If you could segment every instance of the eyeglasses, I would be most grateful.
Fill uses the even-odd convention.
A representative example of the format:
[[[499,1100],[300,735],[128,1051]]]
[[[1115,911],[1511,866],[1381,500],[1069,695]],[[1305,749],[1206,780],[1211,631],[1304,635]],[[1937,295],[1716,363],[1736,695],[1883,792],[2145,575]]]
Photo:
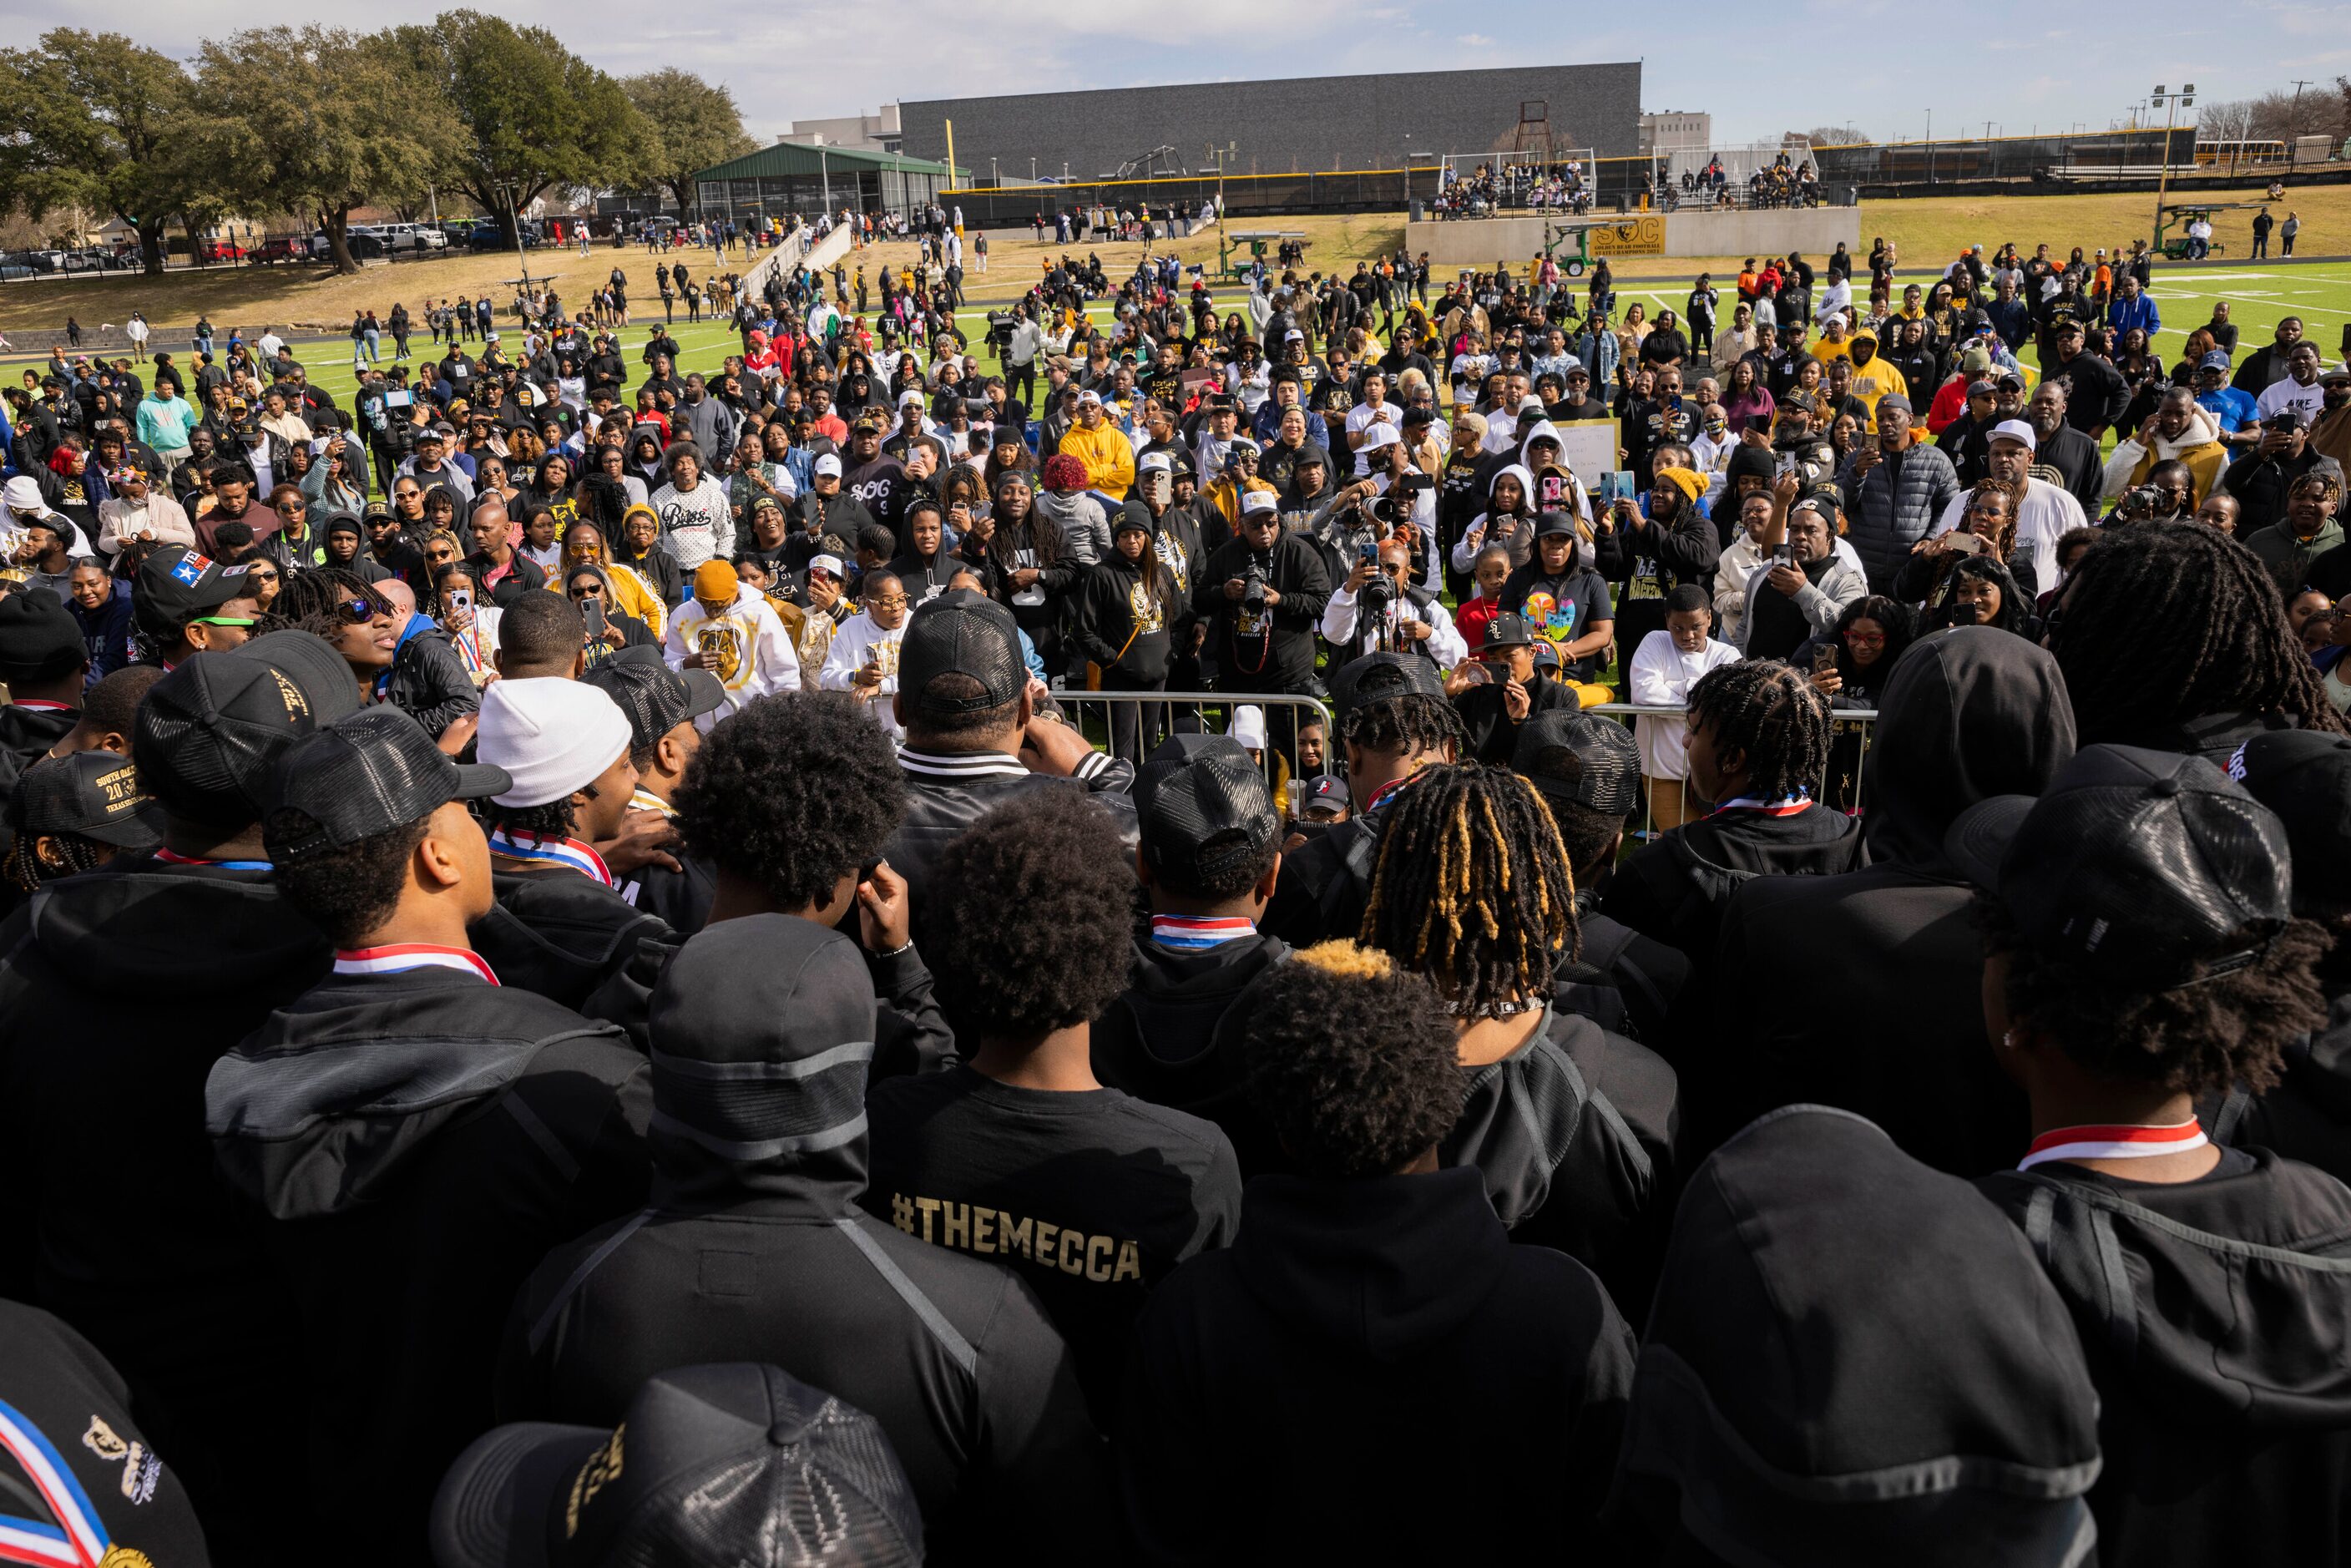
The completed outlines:
[[[569,591],[569,597],[575,601],[583,599],[601,598],[603,591],[601,585],[593,582],[571,588]]]
[[[1881,646],[1886,643],[1884,634],[1875,633],[1847,632],[1845,640],[1849,645],[1856,647]]]
[[[901,594],[896,596],[880,597],[870,600],[869,603],[876,607],[886,608],[893,608],[905,604],[908,601],[906,595]]]
[[[248,580],[255,582],[278,582],[281,575],[273,570],[262,570],[255,569],[248,571]]]
[[[374,608],[363,601],[350,600],[339,602],[335,608],[337,613],[351,624],[365,624],[374,618],[375,612]]]

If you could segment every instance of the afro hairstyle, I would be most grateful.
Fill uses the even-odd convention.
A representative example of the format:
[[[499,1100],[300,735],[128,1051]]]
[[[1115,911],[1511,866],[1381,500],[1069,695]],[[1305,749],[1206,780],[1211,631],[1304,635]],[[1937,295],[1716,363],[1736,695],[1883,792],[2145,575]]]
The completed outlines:
[[[841,880],[876,858],[904,814],[906,788],[889,737],[846,692],[779,693],[756,699],[714,727],[697,748],[674,800],[679,829],[690,854],[757,883],[780,909],[797,910],[829,900]]]
[[[946,847],[934,873],[925,913],[924,949],[937,977],[939,998],[951,1016],[967,1020],[985,1037],[1022,1040],[1098,1017],[1130,982],[1134,881],[1131,856],[1105,810],[1061,789],[1031,791],[993,810]]]

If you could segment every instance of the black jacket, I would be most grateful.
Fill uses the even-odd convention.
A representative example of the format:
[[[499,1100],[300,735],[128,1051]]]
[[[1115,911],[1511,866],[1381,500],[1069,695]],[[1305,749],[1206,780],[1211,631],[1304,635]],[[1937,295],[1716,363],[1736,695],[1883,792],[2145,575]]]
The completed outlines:
[[[509,569],[495,585],[486,587],[486,591],[492,603],[501,609],[507,608],[526,593],[547,586],[547,574],[538,564],[517,551],[510,559]],[[465,565],[475,574],[477,581],[486,583],[486,574],[494,565],[486,555],[477,552],[465,558]]]
[[[2205,1123],[2215,1141],[2238,1146],[2266,1148],[2351,1183],[2351,993],[2338,971],[2344,959],[2339,952],[2331,954],[2321,977],[2328,993],[2329,1014],[2327,1025],[2285,1050],[2282,1082],[2257,1099],[2234,1094],[2224,1103],[2206,1109]]]
[[[51,884],[33,899],[24,938],[0,963],[0,1048],[6,1051],[0,1099],[0,1172],[11,1198],[0,1207],[0,1295],[47,1307],[89,1338],[124,1376],[147,1434],[182,1473],[223,1562],[268,1561],[265,1521],[283,1507],[285,1413],[294,1408],[280,1298],[270,1283],[255,1217],[217,1176],[204,1128],[204,1081],[215,1060],[325,973],[332,956],[327,940],[280,900],[266,872],[143,861]]]
[[[1499,678],[1468,687],[1454,697],[1453,703],[1464,733],[1462,759],[1508,767],[1515,752],[1518,736],[1524,725],[1538,716],[1557,710],[1575,710],[1579,706],[1578,695],[1560,681],[1537,675],[1524,683],[1530,699],[1527,719],[1513,719],[1509,713],[1505,685]]]
[[[1887,684],[1866,771],[1868,868],[1833,877],[1760,877],[1736,892],[1721,922],[1714,970],[1728,980],[1714,998],[1717,1051],[1690,1061],[1693,1133],[1701,1150],[1765,1110],[1803,1101],[1836,1106],[1871,1118],[1912,1158],[1970,1178],[2013,1163],[2030,1139],[2023,1098],[1987,1050],[1980,1014],[1981,943],[1971,913],[1974,893],[1945,857],[1944,835],[1962,810],[1994,794],[2039,795],[2076,748],[2072,711],[2053,657],[2019,638],[1990,628],[1965,628],[1928,636],[1904,655]],[[1834,1018],[1877,1021],[1851,1029],[1825,1026]]]
[[[1169,1564],[1252,1563],[1523,1563],[1555,1559],[1562,1542],[1588,1536],[1612,1470],[1633,1359],[1633,1334],[1592,1276],[1570,1258],[1510,1243],[1473,1172],[1447,1171],[1351,1181],[1270,1175],[1249,1184],[1235,1245],[1187,1262],[1155,1294],[1140,1325],[1120,1422],[1122,1492],[1136,1561]],[[1476,1441],[1431,1440],[1446,1432],[1476,1435]]]
[[[1024,1562],[1092,1562],[1102,1552],[1107,1525],[1102,1454],[1068,1354],[1030,1290],[1005,1267],[918,1240],[913,1212],[879,1222],[856,1208],[867,1181],[863,1058],[848,1049],[871,1039],[874,1004],[862,960],[845,936],[788,915],[758,915],[712,925],[679,950],[653,1003],[653,1174],[649,1208],[550,1253],[517,1297],[499,1375],[498,1417],[611,1426],[646,1377],[672,1365],[765,1360],[871,1414],[883,1427],[923,1510],[930,1562],[991,1561],[1013,1539]],[[1056,1246],[1033,1225],[1005,1246]]]
[[[1303,533],[1284,532],[1277,537],[1270,553],[1259,556],[1238,537],[1213,549],[1194,585],[1193,612],[1210,622],[1209,643],[1215,652],[1222,690],[1277,693],[1303,691],[1314,678],[1317,628],[1332,590],[1321,549]],[[1227,580],[1245,577],[1253,561],[1280,598],[1267,615],[1256,615],[1225,594]]]
[[[1723,810],[1670,830],[1622,862],[1599,889],[1599,911],[1636,931],[1680,949],[1702,970],[1710,967],[1722,912],[1740,887],[1759,877],[1829,876],[1859,869],[1865,860],[1858,821],[1814,802],[1793,815],[1776,816],[1752,810]]]
[[[52,1315],[16,1301],[0,1301],[0,1396],[19,1432],[48,1448],[63,1481],[78,1491],[107,1550],[102,1560],[122,1564],[167,1563],[178,1568],[206,1568],[211,1562],[204,1531],[181,1478],[178,1454],[166,1466],[143,1421],[133,1419],[126,1381],[87,1340]],[[11,1463],[13,1525],[30,1514],[34,1523],[54,1527],[59,1516],[26,1472]]]
[[[1292,1167],[1270,1128],[1248,1098],[1248,1070],[1239,1054],[1238,1029],[1249,1014],[1244,999],[1251,986],[1288,959],[1290,947],[1276,936],[1261,936],[1196,951],[1177,951],[1152,942],[1137,942],[1131,985],[1092,1026],[1092,1061],[1098,1081],[1140,1097],[1215,1122],[1233,1144],[1243,1177]]]
[[[1647,632],[1663,628],[1665,622],[1665,597],[1682,582],[1695,582],[1709,588],[1723,547],[1713,523],[1692,503],[1684,503],[1671,525],[1662,526],[1644,517],[1630,526],[1612,526],[1597,533],[1594,548],[1598,569],[1610,586],[1615,617],[1615,640],[1625,665]]]
[[[1134,804],[1126,793],[1134,777],[1133,764],[1096,752],[1081,763],[1076,778],[1065,779],[1029,773],[1016,758],[998,752],[935,754],[904,747],[900,756],[908,788],[906,816],[885,845],[884,858],[908,883],[919,936],[928,880],[946,845],[989,810],[1017,796],[1038,790],[1065,791],[1073,798],[1092,798],[1109,812],[1124,842],[1132,846],[1138,835]]]
[[[496,906],[468,928],[468,940],[507,986],[532,991],[573,1009],[580,1009],[593,992],[631,961],[642,941],[667,936],[669,928],[655,915],[635,908],[609,887],[569,868],[493,873]]]
[[[2351,1192],[2330,1176],[2265,1151],[2228,1150],[2212,1174],[2187,1184],[2156,1185],[2113,1177],[2061,1161],[1986,1177],[1980,1185],[2028,1239],[2073,1315],[2100,1400],[2099,1436],[2105,1466],[2089,1498],[2098,1523],[2098,1561],[2111,1568],[2186,1568],[2189,1564],[2343,1563],[2351,1544],[2351,1375],[2343,1354],[2351,1324]]]
[[[2107,359],[2085,350],[2072,360],[2061,362],[2053,358],[2043,366],[2046,377],[2061,377],[2070,383],[2066,416],[2067,426],[2095,441],[2094,433],[2115,425],[2129,402],[2129,389],[2119,371]]]
[[[206,1091],[206,1125],[227,1182],[270,1217],[265,1235],[287,1302],[273,1321],[298,1344],[305,1375],[304,1426],[295,1439],[310,1469],[299,1492],[320,1531],[361,1516],[373,1521],[340,1548],[347,1561],[407,1564],[421,1557],[427,1511],[443,1471],[492,1420],[491,1384],[502,1325],[515,1291],[540,1255],[590,1227],[643,1205],[649,1165],[643,1136],[651,1108],[648,1063],[620,1034],[535,995],[443,967],[328,978],[272,1014],[254,1035],[214,1065]]]
[[[2049,470],[2058,476],[2058,482],[2080,502],[2087,517],[2096,519],[2103,508],[2103,460],[2098,442],[2069,423],[2040,440],[2033,455],[2033,467]],[[2239,534],[2249,531],[2241,520]]]
[[[24,770],[41,760],[79,722],[79,710],[72,708],[58,710],[30,708],[13,703],[0,707],[0,800],[11,795]]]
[[[412,716],[429,735],[437,738],[455,718],[479,710],[479,692],[444,632],[427,623],[402,641],[383,681],[381,698]]]

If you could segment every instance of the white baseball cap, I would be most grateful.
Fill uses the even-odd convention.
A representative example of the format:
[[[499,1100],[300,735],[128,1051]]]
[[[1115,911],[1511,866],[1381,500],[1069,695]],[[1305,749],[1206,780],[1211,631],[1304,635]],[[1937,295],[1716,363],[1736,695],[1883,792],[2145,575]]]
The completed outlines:
[[[1242,498],[1242,511],[1245,515],[1263,512],[1270,513],[1277,510],[1277,500],[1274,493],[1270,490],[1246,492]]]
[[[922,393],[910,389],[901,393],[896,405],[902,409],[910,406],[922,407],[924,401]]]
[[[1401,438],[1393,427],[1384,423],[1374,423],[1364,429],[1357,450],[1358,454],[1368,454],[1398,443]]]
[[[807,565],[810,572],[821,572],[837,581],[845,579],[845,565],[838,557],[829,554],[820,554],[813,557]]]
[[[838,455],[830,453],[818,455],[814,463],[811,474],[817,476],[841,476],[843,471],[841,462]]]
[[[1085,387],[1079,392],[1078,402],[1081,406],[1091,404],[1099,406],[1102,400],[1096,390]]]
[[[2007,420],[1996,424],[1988,440],[2010,439],[2020,443],[2029,451],[2037,450],[2037,434],[2031,423],[2022,420]]]
[[[1262,708],[1252,705],[1245,705],[1234,708],[1228,729],[1229,737],[1245,747],[1261,750],[1266,747],[1268,736],[1266,718]]]
[[[476,744],[479,759],[507,773],[511,789],[493,798],[497,804],[512,807],[539,806],[565,798],[593,780],[632,746],[631,723],[612,697],[600,687],[559,676],[495,681],[483,694]]]
[[[1172,462],[1165,452],[1151,452],[1144,455],[1138,461],[1138,472],[1172,472]]]

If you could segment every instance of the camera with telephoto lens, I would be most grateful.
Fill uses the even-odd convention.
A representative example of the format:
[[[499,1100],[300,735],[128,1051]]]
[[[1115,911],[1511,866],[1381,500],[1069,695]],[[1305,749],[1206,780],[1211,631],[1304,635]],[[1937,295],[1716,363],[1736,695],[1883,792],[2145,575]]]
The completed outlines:
[[[1383,619],[1395,598],[1395,584],[1385,570],[1380,569],[1374,560],[1374,571],[1357,595],[1361,616],[1375,621]]]
[[[1242,606],[1252,614],[1261,614],[1266,611],[1269,582],[1265,570],[1257,561],[1251,560],[1242,573],[1243,585]]]

